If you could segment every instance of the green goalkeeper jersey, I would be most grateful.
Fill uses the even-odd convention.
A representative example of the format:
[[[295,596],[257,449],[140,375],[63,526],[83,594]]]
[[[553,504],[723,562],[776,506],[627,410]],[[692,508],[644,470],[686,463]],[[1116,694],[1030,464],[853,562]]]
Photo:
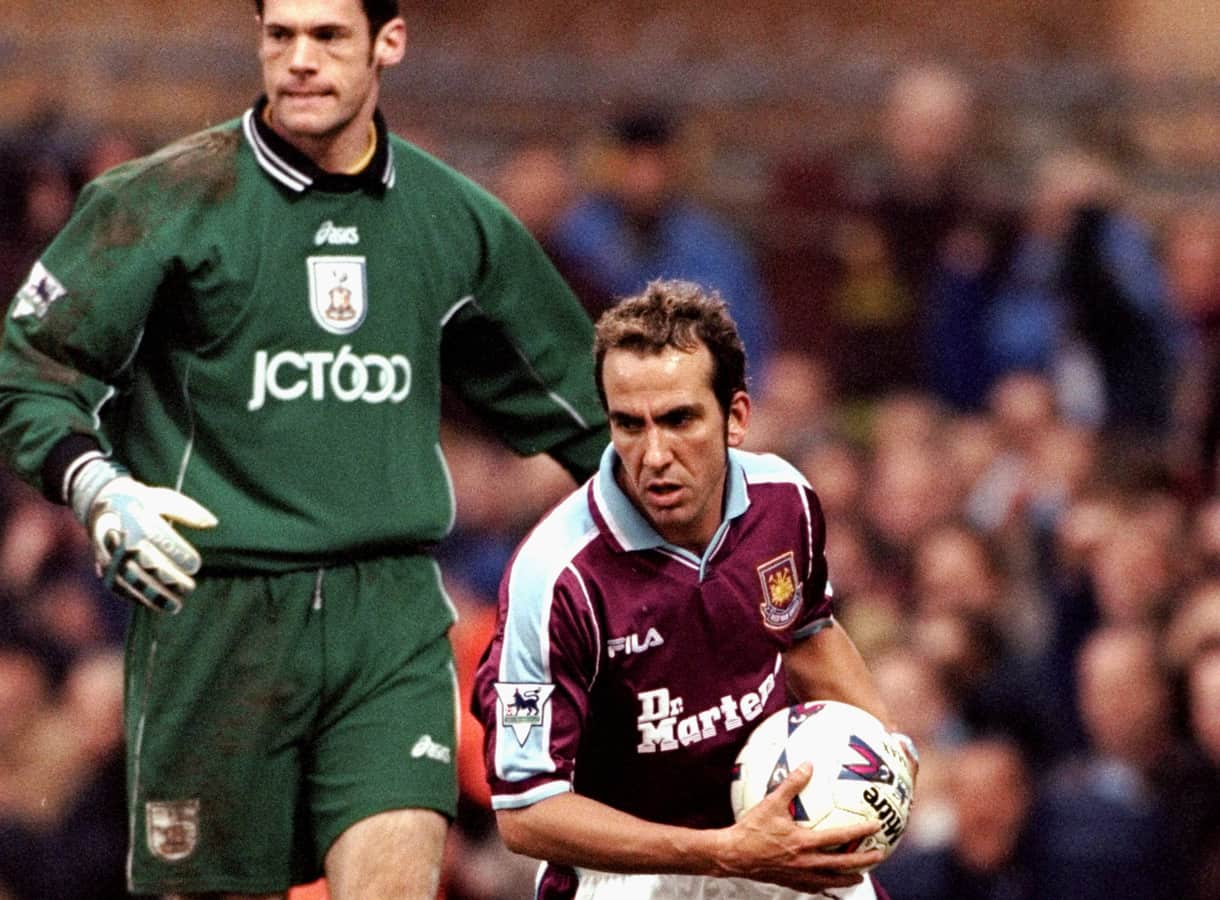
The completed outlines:
[[[69,223],[43,255],[9,309],[0,357],[0,451],[21,476],[61,503],[72,461],[99,445],[145,482],[176,487],[218,514],[220,526],[188,535],[203,555],[205,570],[279,571],[353,558],[410,552],[447,534],[454,516],[452,488],[439,443],[442,384],[449,384],[516,452],[548,452],[579,477],[594,471],[607,434],[591,371],[592,324],[535,241],[498,201],[467,179],[386,130],[379,115],[377,155],[359,176],[326,174],[260,122],[263,100],[242,117],[112,170],[86,187]]]

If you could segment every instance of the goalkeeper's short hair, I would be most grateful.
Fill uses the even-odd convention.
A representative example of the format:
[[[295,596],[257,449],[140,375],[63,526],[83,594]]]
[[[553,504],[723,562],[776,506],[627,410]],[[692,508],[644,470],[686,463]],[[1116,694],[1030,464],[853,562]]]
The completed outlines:
[[[400,14],[398,0],[361,0],[362,6],[370,25],[370,34],[375,37],[383,25]],[[264,0],[255,0],[256,11],[260,17],[264,14]]]

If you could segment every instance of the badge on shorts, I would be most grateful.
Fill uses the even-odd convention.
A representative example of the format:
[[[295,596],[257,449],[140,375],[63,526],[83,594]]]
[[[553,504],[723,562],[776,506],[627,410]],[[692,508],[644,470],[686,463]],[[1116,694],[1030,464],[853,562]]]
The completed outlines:
[[[495,688],[499,698],[500,718],[501,725],[512,729],[520,745],[524,746],[525,741],[532,728],[542,725],[545,708],[555,688],[554,684],[530,683],[513,683],[495,682]]]
[[[146,803],[146,827],[148,848],[157,857],[169,862],[175,862],[187,858],[195,851],[198,838],[199,812],[199,799],[176,801],[150,801]]]
[[[793,553],[789,552],[757,567],[763,593],[763,601],[760,607],[764,622],[769,628],[776,629],[784,628],[796,618],[802,606],[802,596]]]
[[[364,256],[311,256],[307,260],[309,278],[310,308],[315,321],[326,331],[336,334],[347,334],[353,332],[363,323],[367,310],[366,269]]]

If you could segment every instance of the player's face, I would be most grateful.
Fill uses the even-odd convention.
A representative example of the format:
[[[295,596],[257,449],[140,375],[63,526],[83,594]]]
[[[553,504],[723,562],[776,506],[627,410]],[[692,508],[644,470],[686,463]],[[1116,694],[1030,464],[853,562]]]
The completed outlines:
[[[272,124],[275,130],[325,168],[356,160],[368,146],[368,128],[377,102],[379,69],[400,62],[405,49],[405,25],[400,17],[384,25],[377,35],[370,35],[369,23],[360,0],[266,0],[261,21],[260,55],[265,89],[269,98]]]
[[[745,391],[735,394],[726,418],[711,388],[713,361],[709,350],[702,345],[693,353],[668,347],[657,355],[612,348],[604,358],[602,377],[608,408],[612,441],[622,463],[617,474],[619,484],[664,539],[694,552],[702,553],[721,522],[727,467],[727,447],[740,445],[746,434],[750,401]]]

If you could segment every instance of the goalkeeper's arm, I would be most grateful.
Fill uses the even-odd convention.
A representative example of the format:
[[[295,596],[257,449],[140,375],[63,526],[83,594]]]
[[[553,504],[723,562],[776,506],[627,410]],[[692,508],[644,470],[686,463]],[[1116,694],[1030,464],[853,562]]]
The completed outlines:
[[[75,459],[64,474],[64,494],[79,521],[86,527],[102,577],[109,588],[153,609],[174,613],[180,610],[184,597],[195,588],[193,576],[201,566],[200,553],[171,526],[176,523],[193,528],[209,528],[218,523],[214,515],[194,500],[170,488],[149,486],[132,478],[125,469],[96,450]]]

